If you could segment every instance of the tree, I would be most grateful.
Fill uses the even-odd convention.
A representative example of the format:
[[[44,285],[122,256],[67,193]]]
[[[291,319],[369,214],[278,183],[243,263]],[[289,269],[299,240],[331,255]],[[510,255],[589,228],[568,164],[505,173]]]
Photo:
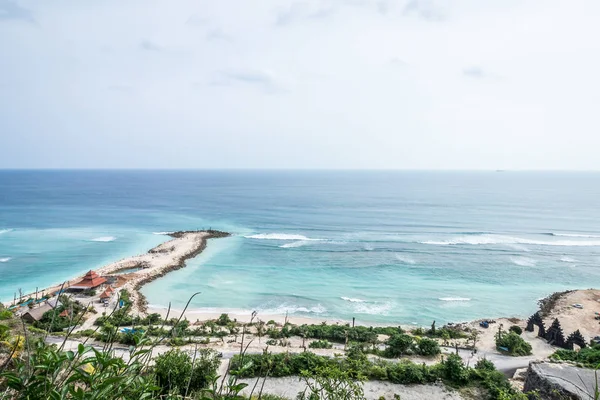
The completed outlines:
[[[523,334],[522,333],[522,328],[516,325],[512,325],[509,329],[510,332],[513,332],[519,335]]]
[[[422,338],[417,345],[417,353],[424,356],[434,356],[441,353],[441,351],[438,343],[436,340],[428,338]]]
[[[404,355],[411,347],[413,344],[413,337],[409,335],[405,334],[394,334],[386,341],[387,347],[386,351],[389,356],[396,357]]]
[[[496,340],[496,345],[497,349],[501,351],[506,351],[503,349],[507,349],[509,354],[515,356],[523,356],[530,355],[532,348],[530,344],[525,341],[522,337],[512,331],[507,334],[499,335]]]

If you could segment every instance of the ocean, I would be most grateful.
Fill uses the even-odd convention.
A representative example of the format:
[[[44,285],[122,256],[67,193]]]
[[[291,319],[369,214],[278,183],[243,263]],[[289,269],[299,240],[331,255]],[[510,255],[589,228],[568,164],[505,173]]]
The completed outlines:
[[[134,254],[142,253],[169,238],[163,232],[211,228],[232,232],[231,238],[210,240],[207,250],[183,268],[145,286],[142,290],[151,305],[182,307],[193,292],[201,292],[191,307],[211,311],[276,313],[323,318],[356,318],[360,322],[421,325],[504,316],[528,316],[537,309],[537,300],[557,290],[600,287],[600,173],[514,172],[288,171],[0,171],[0,298],[9,301],[20,288],[26,293]]]

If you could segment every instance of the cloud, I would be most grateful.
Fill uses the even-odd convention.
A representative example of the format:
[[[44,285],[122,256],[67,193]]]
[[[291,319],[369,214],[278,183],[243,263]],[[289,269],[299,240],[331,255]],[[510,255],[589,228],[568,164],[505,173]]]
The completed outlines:
[[[186,25],[197,27],[201,27],[205,26],[209,23],[209,19],[204,17],[202,17],[197,14],[194,14],[190,16],[186,22]]]
[[[464,68],[462,72],[465,76],[473,78],[481,78],[485,77],[485,74],[483,70],[479,67],[475,66],[471,66],[471,67]]]
[[[260,88],[270,93],[281,91],[281,87],[277,83],[271,74],[261,71],[247,69],[249,70],[234,70],[220,71],[216,73],[210,84],[214,86],[227,86],[242,85]]]
[[[8,0],[0,0],[0,21],[5,20],[21,20],[29,22],[36,22],[31,11],[18,5],[16,1]]]
[[[405,6],[403,10],[403,15],[416,15],[426,20],[437,21],[442,20],[446,17],[446,13],[442,7],[434,0],[409,0]]]
[[[279,12],[276,18],[276,25],[284,26],[302,20],[318,19],[327,18],[334,14],[336,12],[336,8],[330,5],[326,6],[320,4],[316,7],[311,7],[307,2],[294,2],[286,9]]]
[[[140,47],[144,50],[149,51],[161,51],[162,49],[160,46],[153,42],[149,40],[145,39],[140,43]]]
[[[222,30],[218,28],[208,31],[206,35],[206,39],[210,41],[221,41],[232,42],[233,38],[229,35],[222,31]]]

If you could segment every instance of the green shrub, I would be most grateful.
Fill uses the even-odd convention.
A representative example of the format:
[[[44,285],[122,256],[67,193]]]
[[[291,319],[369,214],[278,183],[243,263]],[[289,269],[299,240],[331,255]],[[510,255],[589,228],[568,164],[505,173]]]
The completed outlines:
[[[550,356],[551,359],[558,360],[569,361],[581,364],[583,366],[589,368],[598,368],[600,365],[600,346],[596,345],[597,346],[588,347],[581,349],[578,351],[562,349],[558,350]]]
[[[0,320],[6,320],[12,318],[13,316],[12,312],[8,310],[0,310]]]
[[[233,322],[230,318],[228,314],[221,314],[217,320],[216,319],[216,324],[220,326],[225,326]]]
[[[385,352],[387,356],[394,357],[404,356],[412,346],[414,342],[414,340],[412,336],[405,334],[394,334],[386,341],[387,347]]]
[[[507,333],[503,334],[502,333],[501,337],[496,339],[496,346],[498,350],[503,351],[501,347],[508,349],[508,354],[515,356],[523,356],[530,355],[532,348],[530,344],[526,342],[523,338],[514,332]]]
[[[178,392],[183,396],[188,389],[192,392],[205,388],[212,382],[215,377],[220,361],[215,355],[214,351],[207,349],[199,350],[193,363],[191,358],[187,353],[176,350],[171,350],[156,357],[154,371],[162,393],[167,393]]]
[[[522,333],[522,328],[516,325],[512,325],[509,329],[509,332],[513,332],[519,335],[523,334]]]
[[[310,348],[319,349],[330,349],[333,347],[331,343],[326,340],[317,340],[312,342],[311,342],[308,347]]]
[[[420,341],[419,339],[416,349],[417,354],[424,356],[434,356],[440,354],[441,352],[438,342],[435,340],[427,338],[422,338]]]

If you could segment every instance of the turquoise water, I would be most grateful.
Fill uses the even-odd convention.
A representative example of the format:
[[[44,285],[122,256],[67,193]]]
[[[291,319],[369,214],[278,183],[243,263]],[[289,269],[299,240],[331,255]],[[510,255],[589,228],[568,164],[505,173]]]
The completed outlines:
[[[135,171],[0,171],[0,298],[11,298],[19,288],[29,291],[130,255],[141,253],[168,238],[159,232],[210,227],[233,232],[233,237],[211,241],[206,251],[183,268],[143,288],[151,304],[182,306],[193,292],[202,291],[192,307],[210,310],[275,312],[317,317],[356,318],[360,321],[421,324],[507,315],[526,316],[535,310],[537,299],[557,290],[600,286],[600,173],[393,172]]]

